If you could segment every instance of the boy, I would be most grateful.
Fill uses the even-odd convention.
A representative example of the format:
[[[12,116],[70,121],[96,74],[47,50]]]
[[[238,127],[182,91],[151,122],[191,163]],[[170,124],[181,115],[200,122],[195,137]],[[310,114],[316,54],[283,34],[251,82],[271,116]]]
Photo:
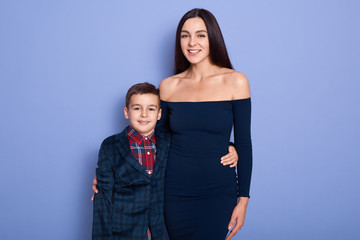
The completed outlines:
[[[166,161],[170,143],[170,134],[154,130],[156,123],[161,117],[159,91],[152,85],[148,83],[141,83],[133,86],[128,90],[126,97],[126,106],[124,110],[125,118],[129,119],[130,126],[126,127],[121,133],[106,138],[101,145],[96,173],[98,192],[95,196],[94,201],[93,226],[92,239],[98,239],[145,240],[149,239],[156,240],[162,240],[164,227],[163,206],[164,177],[166,165]]]

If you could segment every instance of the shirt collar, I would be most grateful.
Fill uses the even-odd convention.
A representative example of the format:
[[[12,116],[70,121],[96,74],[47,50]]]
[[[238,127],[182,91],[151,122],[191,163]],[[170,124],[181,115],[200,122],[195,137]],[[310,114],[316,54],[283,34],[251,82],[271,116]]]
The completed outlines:
[[[156,144],[155,133],[155,131],[154,131],[150,134],[148,136],[144,136],[140,134],[134,129],[130,126],[129,125],[127,132],[129,137],[136,142],[138,143],[136,144],[141,144],[142,141],[148,140]]]

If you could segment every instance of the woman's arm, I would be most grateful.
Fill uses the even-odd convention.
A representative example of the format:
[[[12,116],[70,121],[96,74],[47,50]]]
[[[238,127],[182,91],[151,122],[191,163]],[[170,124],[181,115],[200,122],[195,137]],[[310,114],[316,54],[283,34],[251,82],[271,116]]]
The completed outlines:
[[[169,98],[171,94],[170,93],[172,88],[171,84],[172,82],[172,78],[170,77],[161,81],[160,85],[159,86],[160,100],[161,98],[160,105],[162,113],[161,119],[157,122],[156,126],[156,130],[164,131],[168,132],[170,131],[169,124],[169,107],[167,101]]]
[[[235,147],[238,153],[239,157],[238,165],[237,169],[238,185],[238,197],[249,197],[249,193],[251,177],[252,169],[252,145],[250,129],[251,116],[251,99],[247,98],[233,101],[234,117],[234,129]]]
[[[238,199],[238,203],[234,209],[232,214],[231,219],[228,226],[228,230],[231,230],[228,236],[227,236],[226,240],[230,240],[232,237],[236,235],[239,230],[241,230],[241,229],[244,224],[247,207],[249,200],[249,198],[247,197],[239,197]],[[235,227],[234,224],[234,223],[236,223]]]
[[[156,126],[155,131],[170,132],[169,123],[169,110],[168,103],[164,101],[162,101],[160,102],[161,112],[161,119],[157,121],[157,122]]]
[[[251,133],[250,129],[251,125],[251,101],[248,81],[244,74],[236,72],[236,77],[233,82],[234,84],[233,89],[235,90],[234,95],[233,108],[234,120],[234,131],[235,147],[239,157],[237,169],[238,185],[238,203],[234,209],[228,226],[229,230],[232,229],[226,239],[229,240],[239,231],[244,224],[246,212],[249,200],[249,193],[252,169],[252,150]]]

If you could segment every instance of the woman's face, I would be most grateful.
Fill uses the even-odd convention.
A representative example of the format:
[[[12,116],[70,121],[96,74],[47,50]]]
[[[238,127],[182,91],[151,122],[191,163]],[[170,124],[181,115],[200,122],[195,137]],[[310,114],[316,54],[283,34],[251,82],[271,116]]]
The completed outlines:
[[[186,20],[182,28],[180,38],[181,48],[184,55],[191,64],[196,64],[201,62],[205,60],[209,60],[210,58],[209,40],[206,26],[204,22],[201,18],[197,17],[195,18],[190,18]]]

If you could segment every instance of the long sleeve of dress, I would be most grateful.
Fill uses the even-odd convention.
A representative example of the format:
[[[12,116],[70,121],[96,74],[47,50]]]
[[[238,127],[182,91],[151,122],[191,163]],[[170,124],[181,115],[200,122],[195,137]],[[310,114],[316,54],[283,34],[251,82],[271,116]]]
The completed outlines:
[[[105,152],[104,142],[100,149],[98,162],[98,166],[96,170],[97,185],[98,191],[94,198],[93,216],[93,220],[92,239],[110,239],[112,232],[112,221],[113,199],[114,173],[110,162]]]
[[[251,122],[251,98],[245,99],[233,100],[234,126],[234,133],[235,147],[239,157],[237,168],[238,184],[238,196],[243,197],[250,197],[249,194],[250,185],[252,169],[252,148],[250,124]]]
[[[158,130],[164,132],[168,132],[170,131],[169,124],[169,107],[167,102],[165,101],[160,101],[161,113],[161,119],[159,120],[158,121],[156,125],[156,130]]]

